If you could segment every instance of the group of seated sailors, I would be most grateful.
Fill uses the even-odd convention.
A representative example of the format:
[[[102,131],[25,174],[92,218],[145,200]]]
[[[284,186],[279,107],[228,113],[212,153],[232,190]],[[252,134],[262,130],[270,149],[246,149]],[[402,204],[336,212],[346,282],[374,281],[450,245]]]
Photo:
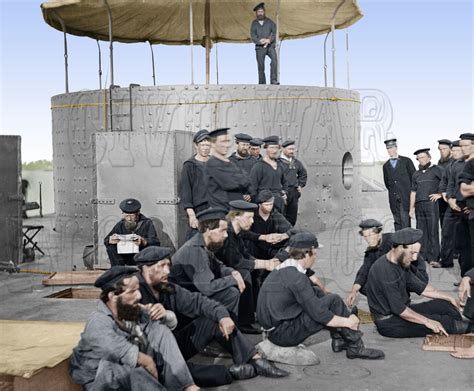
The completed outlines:
[[[474,270],[467,272],[459,288],[459,297],[455,298],[436,290],[429,282],[421,246],[422,230],[405,228],[392,233],[383,233],[381,223],[373,219],[361,221],[359,233],[367,243],[364,260],[346,300],[327,290],[313,270],[320,242],[313,233],[295,228],[283,215],[287,193],[277,188],[255,188],[238,166],[227,158],[229,143],[226,130],[219,129],[210,139],[214,153],[201,168],[206,185],[206,201],[192,199],[186,205],[189,221],[188,240],[175,251],[161,246],[151,220],[140,213],[141,202],[131,198],[120,202],[123,217],[104,240],[112,265],[95,283],[102,291],[97,311],[92,314],[71,357],[71,377],[86,390],[157,390],[195,390],[201,387],[217,386],[257,376],[276,378],[289,376],[290,372],[277,366],[263,346],[296,353],[310,344],[310,338],[325,328],[330,331],[333,353],[345,352],[347,359],[384,360],[384,351],[364,346],[356,304],[358,294],[365,294],[377,331],[388,338],[419,337],[432,333],[462,334],[474,331],[474,301],[470,296]],[[199,353],[230,356],[232,366],[195,364],[191,359]],[[121,234],[136,234],[137,254],[119,254],[116,248]],[[266,343],[254,346],[245,334],[262,333]],[[410,292],[432,299],[418,304],[411,303]],[[268,169],[254,165],[249,176],[257,179],[259,171]],[[280,146],[278,140],[267,140],[268,145]],[[283,210],[276,210],[279,196]],[[196,172],[189,178],[198,178]],[[273,159],[279,167],[275,153]]]

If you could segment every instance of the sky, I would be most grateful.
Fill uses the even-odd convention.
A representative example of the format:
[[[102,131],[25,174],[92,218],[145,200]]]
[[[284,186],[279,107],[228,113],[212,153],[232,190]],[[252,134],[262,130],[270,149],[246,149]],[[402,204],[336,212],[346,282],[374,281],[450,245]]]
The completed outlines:
[[[474,84],[473,71],[474,1],[412,1],[358,0],[365,17],[349,28],[349,55],[351,88],[360,91],[363,102],[361,112],[362,159],[366,161],[386,159],[386,154],[382,141],[385,136],[398,137],[400,154],[411,156],[413,151],[421,147],[437,148],[436,140],[443,138],[456,139],[460,133],[473,131],[474,113],[473,96]],[[43,22],[39,1],[18,0],[14,1],[0,0],[0,134],[22,135],[22,158],[24,162],[52,158],[51,118],[50,97],[64,92],[63,34]],[[306,39],[283,41],[281,52],[281,84],[324,86],[323,61],[323,35]],[[89,38],[68,35],[70,92],[98,88],[97,43]],[[255,84],[257,76],[254,49],[252,44],[218,44],[219,84]],[[126,85],[133,83],[153,86],[149,46],[145,44],[116,44],[114,46],[115,84]],[[158,84],[190,84],[190,47],[156,45],[154,49]],[[336,74],[338,87],[347,88],[345,30],[337,30],[336,35]],[[204,49],[195,46],[195,83],[204,83]],[[101,42],[104,77],[108,77],[107,43]],[[213,64],[211,70],[215,69],[215,50],[213,50]],[[215,83],[215,71],[211,80]]]

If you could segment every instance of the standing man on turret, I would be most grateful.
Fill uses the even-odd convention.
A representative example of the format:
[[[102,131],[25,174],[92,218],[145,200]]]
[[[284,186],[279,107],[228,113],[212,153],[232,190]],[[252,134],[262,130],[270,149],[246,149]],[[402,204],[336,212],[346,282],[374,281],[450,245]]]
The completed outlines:
[[[410,158],[398,155],[397,144],[397,138],[384,141],[390,158],[383,166],[384,183],[389,193],[389,199],[390,207],[394,220],[395,231],[411,226],[409,214],[410,200],[410,196],[412,185],[412,178],[413,174],[416,170],[412,161]]]
[[[271,60],[270,68],[270,78],[271,84],[278,84],[277,69],[277,54],[275,49],[276,33],[276,24],[270,19],[266,17],[264,3],[262,2],[255,6],[253,10],[256,14],[256,19],[252,22],[250,30],[251,38],[252,42],[255,43],[256,57],[258,66],[259,84],[266,84],[265,69],[265,58],[268,54]]]

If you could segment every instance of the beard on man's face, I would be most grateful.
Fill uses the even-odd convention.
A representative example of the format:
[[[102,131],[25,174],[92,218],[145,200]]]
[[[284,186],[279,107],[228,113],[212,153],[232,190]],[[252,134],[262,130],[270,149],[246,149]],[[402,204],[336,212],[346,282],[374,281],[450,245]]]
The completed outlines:
[[[249,156],[249,152],[248,149],[240,149],[238,152],[240,156],[245,157]]]
[[[224,242],[225,241],[221,241],[217,242],[210,242],[207,246],[207,247],[209,250],[214,252],[218,250],[223,246]]]
[[[136,228],[138,223],[135,221],[131,221],[125,220],[124,224],[126,229],[130,231],[132,231]]]
[[[411,263],[405,264],[404,259],[405,255],[403,254],[402,254],[398,256],[396,260],[397,264],[401,266],[402,268],[407,269],[409,268],[410,264]]]
[[[154,284],[153,283],[152,287],[156,292],[164,294],[174,294],[175,292],[175,288],[167,282],[159,282]]]
[[[133,321],[137,321],[140,317],[141,313],[141,309],[139,305],[137,304],[127,304],[123,303],[122,297],[118,297],[117,304],[117,317],[121,320]]]

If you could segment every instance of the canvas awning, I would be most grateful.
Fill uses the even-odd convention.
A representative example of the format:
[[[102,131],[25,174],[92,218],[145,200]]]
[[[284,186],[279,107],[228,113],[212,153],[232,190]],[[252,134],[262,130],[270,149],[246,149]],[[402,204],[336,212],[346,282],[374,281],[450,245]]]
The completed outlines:
[[[113,20],[113,40],[121,42],[149,42],[153,44],[190,45],[190,5],[192,1],[193,17],[193,41],[200,44],[205,36],[206,8],[207,2],[210,30],[209,37],[214,42],[250,42],[250,25],[255,16],[253,8],[259,1],[257,0],[108,0]],[[269,0],[266,3],[267,16],[275,20],[278,6],[279,6],[279,35],[281,39],[292,39],[312,36],[328,32],[335,10],[340,6],[335,18],[335,26],[339,29],[348,27],[358,21],[363,15],[355,0]],[[68,34],[90,37],[94,39],[109,40],[108,19],[107,8],[103,0],[52,0],[41,4],[44,20],[51,26],[63,32],[59,18],[63,21]]]

